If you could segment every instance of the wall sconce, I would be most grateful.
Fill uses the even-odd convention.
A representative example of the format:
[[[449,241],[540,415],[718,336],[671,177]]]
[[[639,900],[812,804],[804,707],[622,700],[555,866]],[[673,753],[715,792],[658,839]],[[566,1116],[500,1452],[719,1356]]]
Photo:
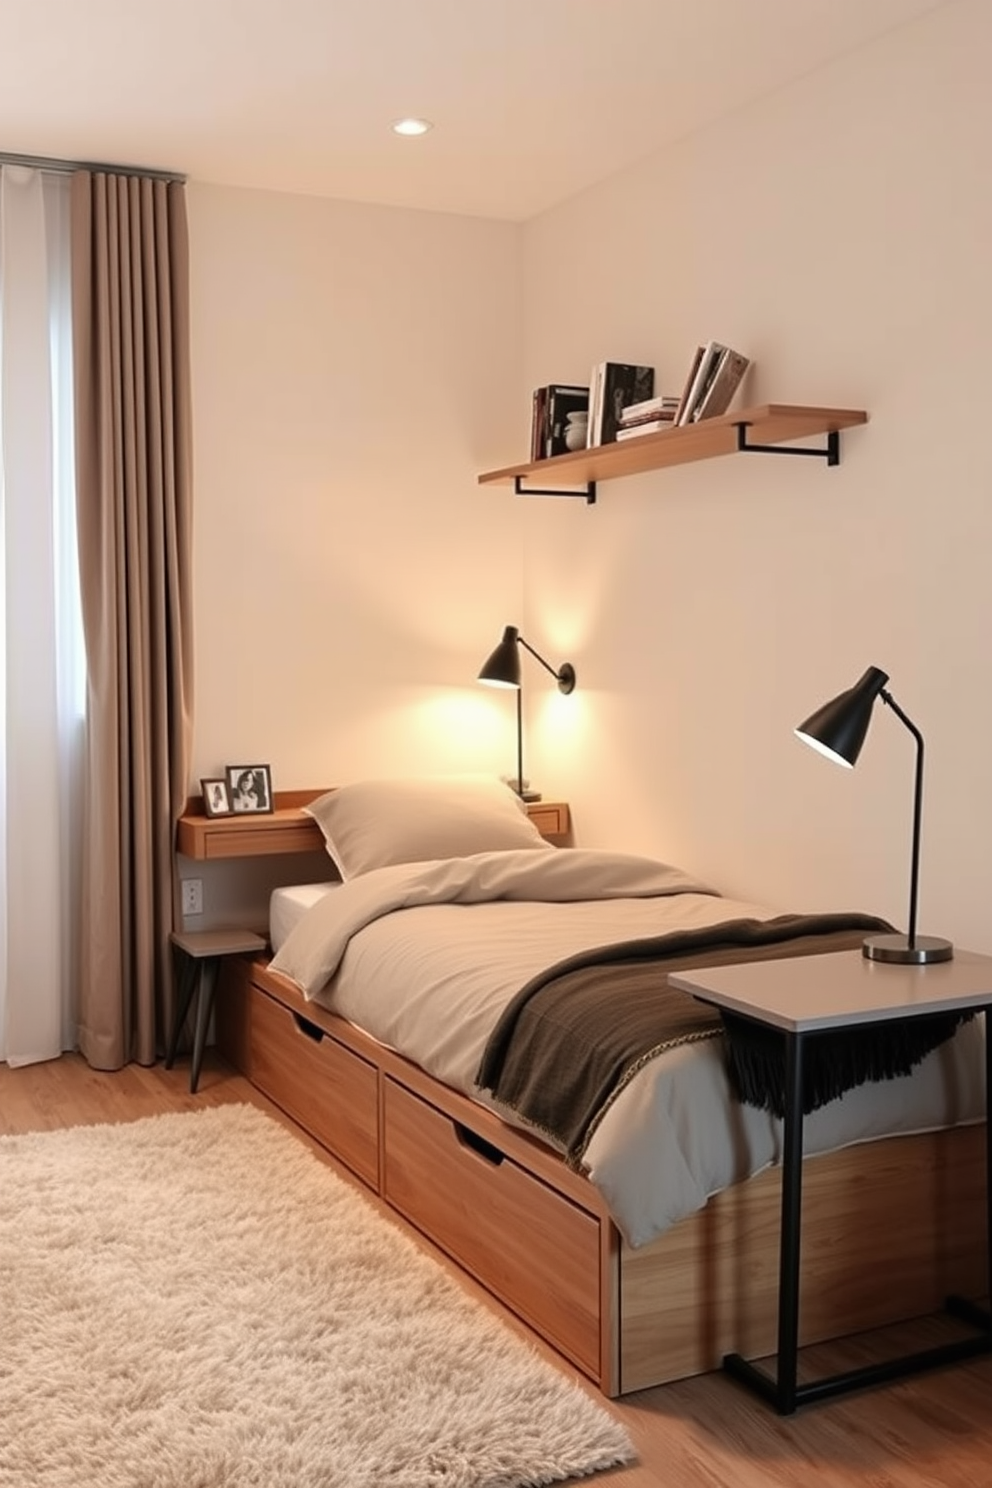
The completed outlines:
[[[556,680],[560,691],[564,694],[572,693],[576,683],[575,668],[566,661],[556,671],[520,634],[516,627],[507,625],[504,630],[501,640],[484,664],[478,675],[478,681],[486,685],[516,689],[517,699],[517,777],[512,786],[523,799],[540,800],[538,793],[524,790],[522,726],[522,699],[520,646],[530,653]]]
[[[862,953],[870,959],[892,963],[924,964],[949,960],[953,955],[952,942],[934,937],[923,937],[916,934],[924,746],[922,735],[885,688],[889,676],[876,667],[869,667],[855,685],[822,706],[795,730],[796,736],[831,759],[847,767],[854,767],[864,741],[876,697],[881,697],[917,740],[908,935],[884,934],[866,938]]]

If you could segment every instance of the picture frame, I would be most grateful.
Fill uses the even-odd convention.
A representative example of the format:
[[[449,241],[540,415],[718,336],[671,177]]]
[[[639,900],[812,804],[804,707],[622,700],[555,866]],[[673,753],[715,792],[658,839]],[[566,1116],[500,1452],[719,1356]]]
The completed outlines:
[[[211,818],[229,815],[232,811],[227,780],[223,778],[206,778],[200,780],[203,802],[204,815]]]
[[[270,767],[266,764],[251,764],[247,765],[226,765],[225,774],[231,812],[236,815],[253,814],[269,814],[274,810]]]

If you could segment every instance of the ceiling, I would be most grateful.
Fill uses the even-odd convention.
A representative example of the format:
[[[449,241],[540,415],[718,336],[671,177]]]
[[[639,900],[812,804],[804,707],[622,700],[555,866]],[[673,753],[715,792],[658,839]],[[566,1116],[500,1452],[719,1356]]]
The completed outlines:
[[[523,221],[642,157],[950,0],[350,0],[0,0],[0,152],[172,170],[198,180]],[[421,139],[398,139],[389,124],[410,113],[431,119],[435,127]]]

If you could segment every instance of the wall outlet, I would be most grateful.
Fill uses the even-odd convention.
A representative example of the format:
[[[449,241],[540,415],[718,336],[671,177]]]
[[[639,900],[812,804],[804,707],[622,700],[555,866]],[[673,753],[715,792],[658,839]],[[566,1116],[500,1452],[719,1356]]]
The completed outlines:
[[[182,881],[182,910],[184,915],[198,915],[203,913],[203,880],[199,878],[189,878]]]

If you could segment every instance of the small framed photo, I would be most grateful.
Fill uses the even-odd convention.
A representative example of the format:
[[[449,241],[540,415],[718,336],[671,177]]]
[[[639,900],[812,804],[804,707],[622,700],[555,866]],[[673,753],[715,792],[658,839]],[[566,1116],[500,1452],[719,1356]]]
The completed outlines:
[[[230,798],[227,781],[223,779],[202,779],[201,784],[204,812],[207,817],[225,816],[231,813]]]
[[[270,766],[257,765],[227,765],[225,772],[231,812],[235,814],[248,814],[271,813],[273,809]]]

